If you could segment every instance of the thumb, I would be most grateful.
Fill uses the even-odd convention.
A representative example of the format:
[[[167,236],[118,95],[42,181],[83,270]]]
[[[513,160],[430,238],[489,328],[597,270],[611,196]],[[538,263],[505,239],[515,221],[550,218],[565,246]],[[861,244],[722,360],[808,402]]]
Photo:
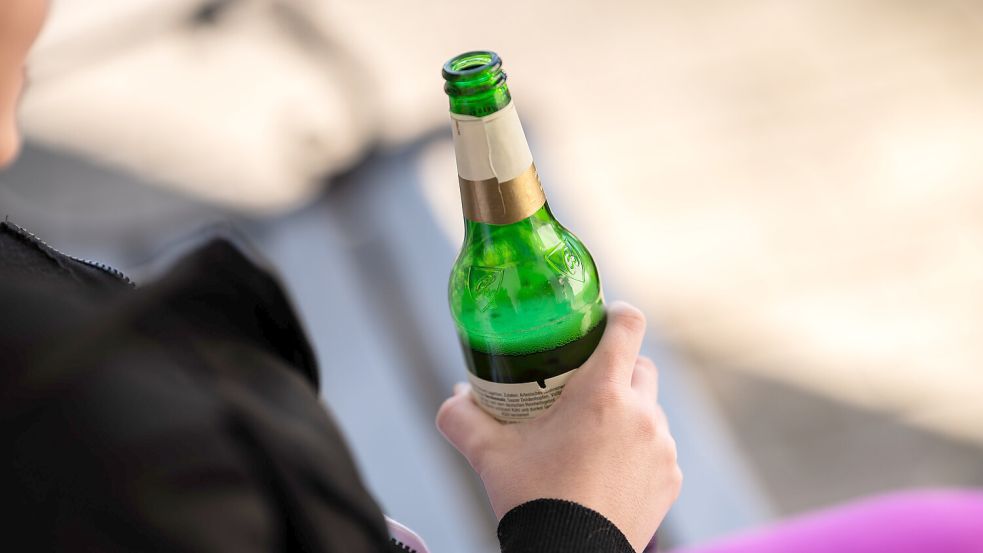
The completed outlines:
[[[452,445],[474,465],[476,460],[490,444],[495,443],[496,436],[504,430],[502,424],[481,409],[473,399],[470,384],[456,384],[453,396],[444,401],[437,414],[436,425],[438,429]]]
[[[645,317],[638,309],[624,302],[614,302],[608,308],[607,323],[598,346],[583,367],[585,373],[594,375],[608,381],[630,387],[633,372],[645,334]]]

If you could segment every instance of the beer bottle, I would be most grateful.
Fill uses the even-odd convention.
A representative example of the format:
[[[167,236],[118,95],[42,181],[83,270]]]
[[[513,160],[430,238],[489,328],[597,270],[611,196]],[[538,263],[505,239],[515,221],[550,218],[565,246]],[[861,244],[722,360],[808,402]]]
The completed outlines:
[[[588,358],[598,344],[606,320],[600,280],[591,255],[578,238],[558,222],[548,206],[498,55],[489,51],[474,51],[455,56],[444,65],[442,73],[449,102],[465,226],[465,240],[451,273],[449,285],[450,306],[469,369],[469,378],[479,405],[501,421],[519,421],[533,418],[555,401],[568,377]]]

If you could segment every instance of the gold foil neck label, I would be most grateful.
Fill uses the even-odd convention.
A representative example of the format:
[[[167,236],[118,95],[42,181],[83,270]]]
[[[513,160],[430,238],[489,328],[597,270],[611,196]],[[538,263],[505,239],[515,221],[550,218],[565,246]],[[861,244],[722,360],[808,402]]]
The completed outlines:
[[[530,216],[541,208],[545,202],[545,197],[534,163],[519,176],[504,182],[500,182],[494,178],[478,181],[459,178],[463,210],[465,217],[472,221],[501,225],[515,223]]]

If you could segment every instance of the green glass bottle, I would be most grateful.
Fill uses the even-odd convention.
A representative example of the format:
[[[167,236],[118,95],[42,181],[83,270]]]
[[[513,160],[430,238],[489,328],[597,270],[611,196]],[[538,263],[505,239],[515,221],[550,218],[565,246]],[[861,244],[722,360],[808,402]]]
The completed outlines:
[[[558,222],[550,211],[502,70],[500,58],[493,52],[477,51],[458,55],[443,65],[444,89],[449,98],[465,225],[464,244],[451,272],[449,287],[450,306],[468,364],[470,381],[480,405],[501,421],[517,421],[533,418],[555,401],[568,377],[592,354],[604,329],[605,313],[599,276],[590,254],[578,238]]]

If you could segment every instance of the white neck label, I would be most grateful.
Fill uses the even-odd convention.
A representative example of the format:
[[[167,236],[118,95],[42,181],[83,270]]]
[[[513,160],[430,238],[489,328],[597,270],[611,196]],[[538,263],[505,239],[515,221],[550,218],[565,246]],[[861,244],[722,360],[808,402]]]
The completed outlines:
[[[477,117],[452,113],[454,142],[459,176],[463,179],[471,181],[483,181],[494,178],[501,183],[514,179],[530,168],[533,159],[513,101],[496,113],[483,117]]]

